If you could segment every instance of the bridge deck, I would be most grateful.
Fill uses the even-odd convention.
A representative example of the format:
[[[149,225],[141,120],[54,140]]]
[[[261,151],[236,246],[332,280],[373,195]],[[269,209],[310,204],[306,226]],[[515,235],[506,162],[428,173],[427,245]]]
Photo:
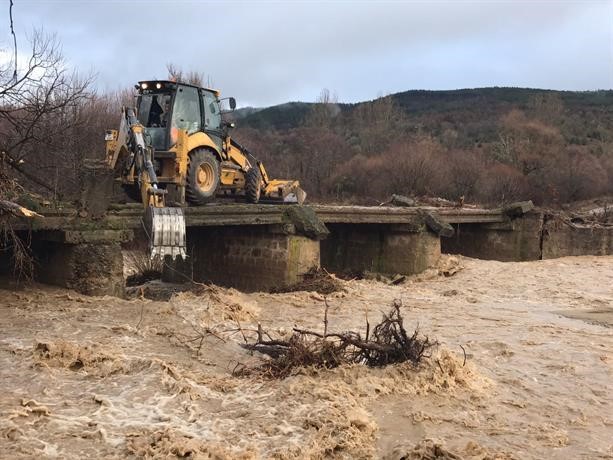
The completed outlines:
[[[434,211],[445,221],[452,224],[463,223],[491,223],[504,222],[508,220],[502,209],[426,207],[411,207],[310,205],[325,224],[341,223],[346,224],[400,224],[413,222],[421,211]],[[105,217],[98,220],[93,220],[79,216],[78,210],[70,205],[62,208],[37,210],[45,217],[28,221],[15,219],[16,228],[40,230],[99,230],[132,229],[141,227],[142,205],[136,204],[112,205]],[[281,224],[285,222],[285,212],[290,205],[281,205],[224,203],[184,208],[187,226],[223,226]]]

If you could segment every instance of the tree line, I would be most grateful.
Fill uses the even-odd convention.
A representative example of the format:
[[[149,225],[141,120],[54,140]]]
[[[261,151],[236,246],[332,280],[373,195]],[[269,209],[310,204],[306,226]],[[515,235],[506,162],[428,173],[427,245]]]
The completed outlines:
[[[504,88],[486,88],[451,92],[439,91],[413,91],[382,97],[373,101],[351,105],[325,101],[316,104],[285,107],[281,110],[253,112],[237,122],[243,125],[236,134],[259,155],[274,174],[299,178],[313,198],[323,201],[371,203],[383,201],[393,193],[417,196],[426,195],[489,204],[531,199],[538,204],[553,206],[613,193],[613,91],[585,92],[562,92]],[[292,110],[287,119],[300,119],[294,126],[288,127],[275,119]]]
[[[300,179],[312,201],[372,204],[384,201],[393,193],[418,196],[428,195],[489,205],[532,198],[537,204],[554,206],[613,193],[613,91],[577,92],[544,91],[515,88],[487,88],[455,91],[409,91],[357,104],[341,104],[325,89],[316,104],[297,103],[261,110],[244,110],[234,114],[239,127],[231,134],[263,161],[272,177]],[[104,130],[118,126],[121,105],[133,103],[133,89],[98,95],[93,89],[93,77],[80,75],[72,71],[62,57],[55,38],[36,33],[31,43],[29,60],[16,73],[12,61],[0,66],[0,173],[53,200],[75,200],[84,158],[104,158]],[[185,73],[171,64],[167,69],[177,78],[202,83],[202,75],[194,72]],[[15,192],[4,179],[0,191],[5,197]]]

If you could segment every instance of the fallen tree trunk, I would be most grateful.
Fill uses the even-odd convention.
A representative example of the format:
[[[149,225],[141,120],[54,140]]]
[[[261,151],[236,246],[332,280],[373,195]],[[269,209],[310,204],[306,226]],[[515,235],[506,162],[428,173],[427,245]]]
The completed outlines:
[[[16,203],[10,201],[4,200],[0,200],[0,216],[7,213],[16,217],[33,218],[39,217],[43,217],[43,216]]]

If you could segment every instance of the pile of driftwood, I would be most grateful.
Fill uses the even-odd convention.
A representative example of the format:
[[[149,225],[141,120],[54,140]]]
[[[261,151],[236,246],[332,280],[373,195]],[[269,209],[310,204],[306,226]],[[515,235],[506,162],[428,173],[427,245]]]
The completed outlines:
[[[280,293],[300,291],[308,291],[326,295],[344,290],[342,282],[337,277],[332,275],[324,269],[312,269],[306,273],[299,282],[286,286],[280,286],[271,290],[272,293]]]
[[[405,362],[419,363],[424,356],[428,356],[428,351],[437,344],[426,337],[419,337],[418,328],[411,335],[406,331],[400,311],[402,303],[396,300],[389,313],[383,315],[382,321],[371,329],[367,319],[364,338],[359,332],[328,333],[328,306],[326,302],[323,333],[295,328],[289,340],[275,340],[259,326],[255,343],[246,343],[242,345],[246,349],[268,355],[271,359],[253,368],[242,367],[234,371],[236,375],[258,374],[271,378],[284,378],[290,376],[299,368],[306,367],[325,368],[329,369],[345,364],[362,364],[372,367],[381,367],[389,364]]]

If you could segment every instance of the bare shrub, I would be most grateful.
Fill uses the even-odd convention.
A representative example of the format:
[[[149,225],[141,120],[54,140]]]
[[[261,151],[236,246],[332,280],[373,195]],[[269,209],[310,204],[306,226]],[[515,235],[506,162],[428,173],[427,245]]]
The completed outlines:
[[[487,169],[481,180],[479,198],[482,202],[496,204],[502,204],[529,198],[529,186],[525,177],[519,171],[508,165],[500,164],[496,164]]]
[[[352,199],[356,201],[362,201],[365,195],[377,198],[385,195],[382,191],[378,190],[381,172],[380,169],[381,159],[376,157],[366,157],[365,155],[357,154],[349,160],[337,166],[327,182],[327,188],[333,191],[334,197],[339,200],[348,199]]]
[[[400,193],[410,195],[421,195],[436,194],[440,190],[439,163],[442,147],[437,141],[427,136],[410,143],[395,144],[382,156],[381,167],[383,174],[381,186],[383,194]]]
[[[356,199],[367,197],[375,201],[380,201],[394,193],[405,195],[421,195],[436,194],[443,188],[441,184],[440,165],[442,150],[441,144],[429,137],[423,137],[407,142],[394,144],[382,154],[375,156],[356,155],[346,162],[336,167],[329,180],[329,187],[337,187],[337,196],[352,197]]]
[[[467,151],[451,151],[446,154],[445,160],[441,162],[441,173],[439,187],[442,196],[455,200],[463,196],[466,201],[470,201],[476,199],[478,192],[478,185],[481,178],[484,166],[484,162],[473,152]]]
[[[367,320],[364,338],[359,332],[350,331],[339,333],[328,333],[328,305],[326,301],[323,333],[294,328],[294,333],[289,340],[273,339],[258,326],[256,342],[243,344],[243,348],[269,355],[272,359],[255,368],[242,368],[234,373],[238,375],[250,375],[254,373],[271,378],[284,378],[293,374],[297,368],[310,367],[331,369],[344,364],[362,364],[371,367],[382,367],[390,364],[408,362],[418,364],[436,344],[426,337],[420,338],[418,328],[411,334],[407,333],[400,310],[402,303],[396,300],[392,308],[372,330]]]
[[[607,188],[608,175],[606,170],[602,166],[597,158],[577,147],[570,147],[561,152],[552,163],[549,173],[551,182],[557,191],[562,202],[568,202],[585,199],[593,196],[597,196],[604,193]]]

